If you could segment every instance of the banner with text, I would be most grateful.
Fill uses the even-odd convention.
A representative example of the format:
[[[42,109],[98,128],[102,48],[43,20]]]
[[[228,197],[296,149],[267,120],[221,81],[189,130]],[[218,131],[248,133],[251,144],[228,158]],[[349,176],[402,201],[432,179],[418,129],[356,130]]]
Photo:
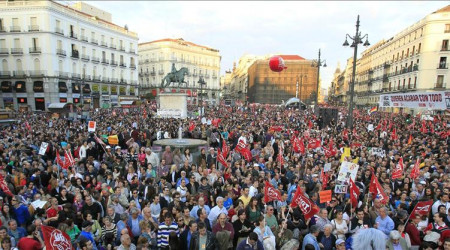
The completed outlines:
[[[419,108],[436,109],[441,110],[450,109],[450,91],[435,91],[433,92],[424,92],[404,93],[390,94],[380,95],[379,107],[394,107],[415,108]]]

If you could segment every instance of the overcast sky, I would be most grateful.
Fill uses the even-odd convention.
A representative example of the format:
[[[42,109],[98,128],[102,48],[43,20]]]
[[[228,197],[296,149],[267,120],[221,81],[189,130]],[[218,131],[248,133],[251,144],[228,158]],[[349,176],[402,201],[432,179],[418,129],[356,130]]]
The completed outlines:
[[[447,5],[447,1],[383,1],[377,2],[369,1],[365,2],[355,1],[317,1],[313,2],[299,1],[251,1],[247,2],[235,1],[121,1],[87,1],[87,3],[112,13],[113,22],[121,26],[127,24],[130,30],[138,32],[140,43],[165,38],[182,38],[188,41],[218,49],[222,57],[221,66],[221,73],[232,68],[233,61],[237,61],[244,54],[262,55],[271,53],[288,54],[296,54],[308,59],[316,59],[319,47],[322,51],[322,58],[326,60],[328,67],[321,69],[322,86],[329,87],[338,62],[344,67],[347,59],[353,56],[353,50],[348,47],[342,47],[346,33],[354,35],[357,15],[360,14],[361,28],[362,34],[369,34],[369,43],[374,44],[382,39],[387,39],[433,12]],[[365,47],[359,47],[360,52]]]

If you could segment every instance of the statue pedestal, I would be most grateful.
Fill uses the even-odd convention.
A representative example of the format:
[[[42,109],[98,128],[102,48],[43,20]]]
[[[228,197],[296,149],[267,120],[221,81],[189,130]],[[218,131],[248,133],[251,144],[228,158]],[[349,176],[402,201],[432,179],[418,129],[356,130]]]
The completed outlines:
[[[160,93],[158,96],[159,109],[157,111],[157,117],[162,117],[181,118],[183,119],[187,117],[187,95],[184,93]]]

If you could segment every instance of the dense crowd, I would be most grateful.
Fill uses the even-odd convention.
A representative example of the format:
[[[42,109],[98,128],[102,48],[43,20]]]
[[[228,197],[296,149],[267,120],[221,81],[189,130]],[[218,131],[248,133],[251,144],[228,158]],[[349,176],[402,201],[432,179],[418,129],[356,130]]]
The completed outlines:
[[[96,123],[95,133],[88,133],[88,121],[62,118],[55,119],[45,113],[19,113],[19,123],[3,127],[0,134],[1,174],[7,187],[0,185],[0,249],[41,249],[46,245],[41,226],[46,225],[67,233],[75,249],[187,249],[191,250],[264,249],[377,249],[374,245],[381,242],[386,249],[450,249],[450,196],[448,118],[443,114],[437,114],[429,121],[418,115],[378,112],[369,115],[366,110],[355,110],[353,131],[346,128],[347,115],[344,108],[339,109],[338,119],[327,124],[311,110],[295,110],[277,106],[256,106],[230,107],[206,107],[203,117],[182,120],[154,117],[154,111],[145,106],[139,109],[93,110],[89,118]],[[177,138],[180,125],[183,130],[183,138],[204,139],[209,147],[201,148],[198,157],[187,149],[162,148],[160,153],[154,143],[158,139]],[[360,166],[353,181],[360,193],[357,197],[357,206],[352,206],[349,192],[336,193],[336,185],[348,185],[337,180],[342,162],[351,162]],[[317,213],[308,217],[299,205],[291,206],[297,192],[302,193],[318,207]],[[265,202],[265,188],[269,185],[279,191],[279,199]],[[354,246],[356,236],[375,230],[366,245]],[[432,201],[431,209],[420,213],[413,208],[421,201]],[[332,190],[331,200],[320,203],[320,195],[326,190]],[[400,177],[393,179],[392,175],[401,160],[404,167]],[[375,195],[371,190],[373,175],[382,188]],[[250,158],[241,153],[242,144],[252,152]],[[49,143],[44,154],[38,155],[42,142]],[[110,144],[110,135],[117,135],[118,144]],[[227,146],[230,150],[221,161],[219,156]],[[420,172],[410,175],[417,163]],[[378,233],[383,236],[370,239]]]

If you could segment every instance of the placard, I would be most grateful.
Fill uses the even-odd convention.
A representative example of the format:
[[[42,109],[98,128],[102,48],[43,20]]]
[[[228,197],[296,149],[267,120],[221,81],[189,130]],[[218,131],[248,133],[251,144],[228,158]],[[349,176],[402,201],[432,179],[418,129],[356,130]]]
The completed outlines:
[[[163,118],[181,118],[182,114],[181,110],[177,109],[158,109],[157,112],[157,116]]]
[[[332,197],[332,191],[330,190],[326,190],[324,191],[320,191],[319,193],[320,199],[320,203],[323,203],[331,201]]]
[[[46,149],[47,151],[48,143],[44,142],[43,143],[42,141],[41,146],[39,150],[39,155],[45,155]]]
[[[347,190],[348,186],[346,185],[335,185],[335,189],[334,192],[337,193],[347,193]]]
[[[88,132],[95,132],[96,128],[96,122],[94,121],[89,121],[88,126]]]
[[[425,108],[435,110],[441,110],[450,109],[450,92],[446,91],[435,91],[433,92],[423,92],[405,93],[401,93],[380,95],[379,103],[379,107],[395,107],[418,108]]]
[[[374,155],[384,158],[386,154],[385,155],[385,151],[381,148],[372,147],[370,151],[372,155]]]
[[[359,165],[355,164],[355,163],[343,161],[341,165],[337,180],[345,183],[349,183],[349,179],[351,178],[354,180],[356,180],[357,170],[358,172]]]
[[[327,172],[331,170],[331,163],[325,163],[324,166],[324,172]]]

